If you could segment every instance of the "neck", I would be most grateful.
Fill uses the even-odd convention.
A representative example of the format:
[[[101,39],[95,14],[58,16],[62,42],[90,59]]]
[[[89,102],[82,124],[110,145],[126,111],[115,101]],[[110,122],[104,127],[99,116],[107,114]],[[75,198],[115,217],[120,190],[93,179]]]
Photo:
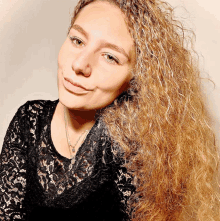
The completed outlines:
[[[65,111],[69,127],[77,133],[79,132],[79,133],[84,131],[86,130],[90,130],[94,124],[95,122],[95,117],[96,111],[81,111],[68,109],[67,107],[63,106],[63,111]]]

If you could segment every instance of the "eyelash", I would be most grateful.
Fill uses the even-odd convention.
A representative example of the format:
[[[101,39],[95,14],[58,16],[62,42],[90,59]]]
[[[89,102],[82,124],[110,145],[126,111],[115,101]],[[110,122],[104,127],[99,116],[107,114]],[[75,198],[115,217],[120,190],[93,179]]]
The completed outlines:
[[[75,39],[77,41],[80,41],[82,43],[84,42],[80,39],[75,37],[69,36],[70,40],[76,45],[78,46],[79,44],[74,43]]]
[[[111,54],[103,53],[103,55],[106,55],[112,58],[110,60],[112,61],[108,61],[109,63],[114,64],[114,61],[117,65],[118,64],[120,63],[118,59],[112,55]],[[77,46],[81,46],[73,41],[75,41],[82,42],[80,43],[84,44],[82,40],[76,37],[69,36],[69,39]],[[109,60],[108,58],[107,60]]]
[[[111,57],[112,59],[110,59],[111,61],[109,63],[112,63],[113,64],[115,61],[117,64],[119,64],[119,60],[117,59],[112,55],[111,54],[104,54],[104,55],[107,55],[108,57]],[[109,60],[109,59],[108,60]],[[113,62],[112,62],[113,61]]]

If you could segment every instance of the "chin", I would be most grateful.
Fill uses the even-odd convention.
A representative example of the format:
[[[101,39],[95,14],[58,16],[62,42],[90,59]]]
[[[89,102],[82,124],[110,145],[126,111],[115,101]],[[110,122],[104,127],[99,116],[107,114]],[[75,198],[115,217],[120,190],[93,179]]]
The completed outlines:
[[[85,108],[83,104],[78,100],[77,102],[77,100],[65,95],[63,97],[62,93],[60,94],[59,95],[59,99],[60,103],[61,103],[66,107],[69,109],[76,110],[84,110]]]

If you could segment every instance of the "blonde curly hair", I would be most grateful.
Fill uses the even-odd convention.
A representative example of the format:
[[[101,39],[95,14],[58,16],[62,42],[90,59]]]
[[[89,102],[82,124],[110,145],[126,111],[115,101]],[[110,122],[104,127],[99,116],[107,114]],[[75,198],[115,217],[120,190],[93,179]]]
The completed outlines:
[[[132,220],[170,220],[220,220],[220,199],[218,179],[218,172],[219,158],[214,133],[210,126],[210,119],[204,104],[204,96],[201,89],[201,77],[193,46],[193,35],[186,35],[189,31],[185,29],[181,23],[175,19],[173,8],[167,3],[160,0],[108,0],[109,3],[118,6],[125,15],[129,31],[134,40],[136,51],[136,62],[132,71],[134,77],[130,82],[128,90],[123,93],[110,105],[102,110],[102,116],[114,141],[120,145],[125,152],[126,165],[137,181],[137,189],[130,201],[129,207],[133,210],[132,215]],[[82,8],[95,1],[91,0],[80,0],[75,9],[69,30],[74,23],[78,14]]]

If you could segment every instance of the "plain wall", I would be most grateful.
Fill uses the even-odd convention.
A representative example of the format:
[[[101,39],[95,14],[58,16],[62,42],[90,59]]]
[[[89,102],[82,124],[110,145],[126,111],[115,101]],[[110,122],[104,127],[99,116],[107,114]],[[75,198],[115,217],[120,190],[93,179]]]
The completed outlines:
[[[46,0],[39,0],[35,1],[25,0],[2,0],[0,3],[0,87],[1,91],[0,96],[0,120],[1,124],[0,131],[0,150],[8,126],[17,109],[28,100],[41,99],[47,99],[54,100],[58,98],[57,83],[57,58],[59,50],[66,37],[67,31],[70,21],[70,16],[75,6],[77,1],[73,0],[58,1]],[[185,23],[195,31],[197,38],[196,45],[196,49],[201,58],[201,72],[202,76],[211,78],[215,83],[215,89],[212,84],[204,80],[204,90],[207,101],[207,105],[212,117],[212,124],[217,136],[218,142],[220,141],[220,57],[220,27],[219,0],[168,0],[174,7],[178,6],[176,10],[178,16]]]

